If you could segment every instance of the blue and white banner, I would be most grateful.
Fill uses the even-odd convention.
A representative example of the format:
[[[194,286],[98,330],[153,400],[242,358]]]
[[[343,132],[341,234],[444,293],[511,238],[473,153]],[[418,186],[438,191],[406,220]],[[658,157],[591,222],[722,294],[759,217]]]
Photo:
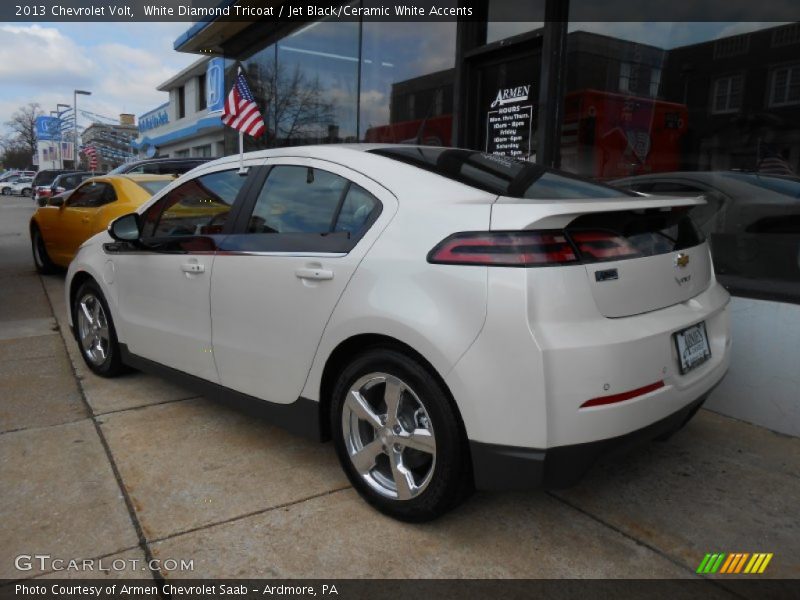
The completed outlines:
[[[40,116],[36,118],[35,123],[36,139],[42,141],[46,141],[61,140],[61,119],[56,117],[44,116]]]

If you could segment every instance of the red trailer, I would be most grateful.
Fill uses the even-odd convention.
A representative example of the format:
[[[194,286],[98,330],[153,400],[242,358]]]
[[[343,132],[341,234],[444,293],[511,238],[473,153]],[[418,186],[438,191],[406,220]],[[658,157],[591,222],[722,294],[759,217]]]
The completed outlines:
[[[587,89],[568,93],[565,98],[565,116],[562,130],[561,169],[600,179],[607,179],[656,172],[676,171],[680,169],[681,141],[687,130],[688,112],[686,105],[649,98]]]
[[[448,114],[425,119],[406,121],[383,126],[372,127],[367,130],[365,136],[365,142],[382,143],[416,143],[418,139],[420,144],[435,146],[450,146],[452,137],[452,115]]]

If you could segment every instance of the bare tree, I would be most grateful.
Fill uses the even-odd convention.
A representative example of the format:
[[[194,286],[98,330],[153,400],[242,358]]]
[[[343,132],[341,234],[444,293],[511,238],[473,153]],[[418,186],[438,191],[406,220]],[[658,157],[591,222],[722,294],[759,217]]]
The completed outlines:
[[[0,166],[9,169],[27,169],[31,168],[32,162],[32,157],[27,148],[21,145],[11,145],[3,148],[0,154]]]
[[[37,117],[43,114],[39,103],[31,103],[18,109],[5,124],[12,132],[14,146],[21,146],[31,156],[36,153],[36,133],[35,122]]]
[[[326,91],[317,76],[310,80],[298,64],[290,70],[279,64],[277,69],[273,61],[266,64],[251,64],[248,74],[253,91],[262,108],[266,108],[266,120],[269,138],[262,143],[270,145],[292,145],[306,143],[317,140],[328,135],[328,127],[335,124],[335,102],[325,98]]]

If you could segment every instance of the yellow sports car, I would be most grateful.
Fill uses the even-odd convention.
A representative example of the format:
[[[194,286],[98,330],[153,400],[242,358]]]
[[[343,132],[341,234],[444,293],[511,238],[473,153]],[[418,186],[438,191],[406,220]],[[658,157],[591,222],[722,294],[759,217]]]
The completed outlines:
[[[38,271],[42,273],[52,272],[58,267],[67,267],[81,244],[90,237],[106,228],[116,217],[133,212],[156,192],[175,179],[173,175],[107,175],[88,179],[71,193],[52,198],[48,205],[37,209],[30,222],[30,231],[34,261]]]

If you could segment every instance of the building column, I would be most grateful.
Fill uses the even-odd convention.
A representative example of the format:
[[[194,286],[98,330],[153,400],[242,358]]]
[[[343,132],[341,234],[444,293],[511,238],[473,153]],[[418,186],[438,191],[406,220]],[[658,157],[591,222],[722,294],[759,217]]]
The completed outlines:
[[[547,0],[545,11],[545,21],[543,41],[538,113],[538,142],[536,162],[542,166],[558,168],[560,164],[561,129],[563,118],[563,102],[567,65],[567,32],[569,16],[569,0]]]
[[[468,52],[486,43],[486,38],[488,14],[488,0],[469,4],[473,9],[480,12],[477,18],[473,15],[469,21],[459,19],[457,23],[454,86],[452,136],[452,145],[458,147],[467,147],[467,133],[469,126],[467,122],[469,90],[467,89],[468,81],[468,67],[465,57]]]

